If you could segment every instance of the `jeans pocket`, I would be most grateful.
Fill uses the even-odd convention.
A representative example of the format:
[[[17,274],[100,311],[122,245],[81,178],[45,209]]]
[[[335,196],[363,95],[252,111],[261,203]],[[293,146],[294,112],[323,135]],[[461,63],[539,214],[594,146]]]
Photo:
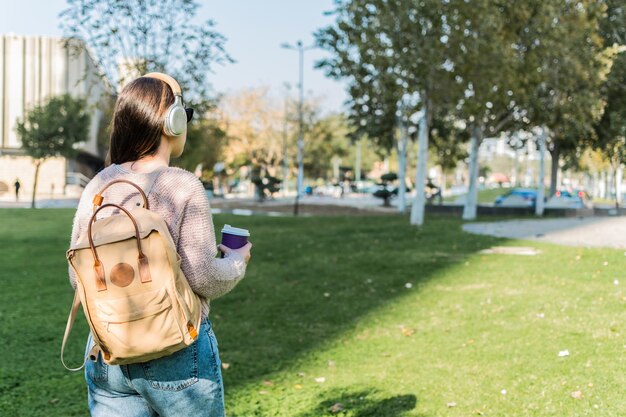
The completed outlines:
[[[85,366],[85,371],[89,379],[95,382],[108,382],[108,364],[104,363],[102,358],[102,354],[99,353],[96,361],[89,359],[87,359]]]
[[[99,353],[95,361],[88,358],[85,363],[85,371],[86,377],[90,380],[94,382],[108,382],[108,365],[103,362],[102,355],[103,354]],[[87,343],[86,351],[85,352],[85,356],[87,355],[93,344],[93,339],[90,333]]]
[[[189,346],[170,355],[142,363],[142,367],[147,380],[153,388],[166,391],[178,391],[190,386],[198,381],[198,345],[197,341]]]
[[[213,363],[215,372],[219,373],[221,369],[221,361],[219,355],[219,351],[217,339],[214,332],[209,320],[206,318],[206,327],[205,327],[208,338],[210,351],[211,361]]]

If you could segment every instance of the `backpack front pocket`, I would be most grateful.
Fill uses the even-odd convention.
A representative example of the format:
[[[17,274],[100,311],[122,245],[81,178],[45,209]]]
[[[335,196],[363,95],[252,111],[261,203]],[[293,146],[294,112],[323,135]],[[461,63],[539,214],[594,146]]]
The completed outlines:
[[[116,299],[98,299],[95,304],[98,318],[105,330],[102,336],[112,357],[125,360],[158,352],[172,351],[172,347],[180,345],[183,340],[181,326],[172,307],[172,301],[165,287],[157,290]]]

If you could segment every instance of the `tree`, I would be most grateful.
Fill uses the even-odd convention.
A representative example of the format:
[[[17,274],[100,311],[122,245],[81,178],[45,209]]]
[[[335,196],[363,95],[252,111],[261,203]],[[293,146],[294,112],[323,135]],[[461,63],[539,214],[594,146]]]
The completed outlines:
[[[600,31],[606,45],[615,54],[608,77],[602,87],[603,98],[606,104],[602,115],[593,128],[597,139],[592,144],[593,148],[603,154],[610,167],[615,186],[615,205],[619,207],[621,195],[621,179],[622,165],[626,163],[626,10],[621,0],[605,0],[606,9],[603,18],[600,22]]]
[[[444,114],[437,114],[434,115],[430,133],[432,153],[435,161],[441,168],[444,179],[444,184],[439,185],[443,189],[445,186],[445,179],[447,174],[456,167],[458,162],[467,158],[468,154],[463,144],[467,142],[469,138],[468,132],[464,123],[457,120],[452,116]]]
[[[416,182],[419,191],[424,184],[427,164],[428,132],[432,109],[444,101],[443,97],[451,92],[450,71],[445,65],[445,44],[442,13],[446,6],[442,2],[434,0],[353,0],[336,2],[335,24],[321,30],[316,35],[319,45],[333,53],[331,58],[321,61],[318,65],[325,68],[329,76],[348,80],[350,118],[354,123],[356,136],[365,135],[388,149],[392,146],[396,126],[400,125],[403,130],[409,127],[406,116],[422,110],[419,134],[418,172]],[[423,222],[425,199],[424,193],[417,191],[410,222],[420,226]],[[406,132],[401,132],[398,149],[402,161],[407,137]],[[404,186],[404,173],[400,171],[401,187]]]
[[[597,138],[593,144],[594,148],[602,152],[605,156],[611,167],[611,174],[615,180],[616,188],[616,206],[619,207],[620,197],[618,175],[623,164],[626,164],[626,50],[618,55],[614,62],[609,76],[605,86],[606,93],[605,97],[606,105],[602,116],[595,126],[595,131]]]
[[[87,110],[87,102],[83,99],[77,99],[68,94],[49,98],[41,105],[37,105],[26,112],[23,120],[18,120],[16,128],[17,134],[21,141],[23,150],[34,159],[35,169],[35,178],[32,195],[31,208],[35,208],[35,200],[39,169],[42,163],[50,157],[61,156],[68,158],[74,157],[77,152],[75,145],[86,140],[90,123],[90,116]]]
[[[603,15],[604,5],[594,0],[588,0],[575,3],[555,1],[541,2],[541,10],[536,9],[537,15],[533,17],[539,24],[529,25],[529,33],[525,39],[527,51],[525,59],[525,71],[533,77],[533,88],[526,105],[530,122],[533,126],[543,126],[548,132],[548,149],[552,158],[550,194],[554,196],[558,182],[559,163],[562,158],[580,153],[580,149],[593,134],[593,124],[601,116],[603,106],[601,88],[610,64],[611,52],[606,50],[601,34],[598,28]]]
[[[450,5],[451,13],[447,14],[448,36],[448,60],[456,82],[461,86],[462,93],[458,95],[454,112],[455,118],[464,123],[470,137],[469,164],[469,187],[463,217],[467,220],[476,218],[478,165],[478,149],[485,135],[496,135],[506,129],[519,113],[519,101],[523,98],[524,73],[520,71],[520,66],[519,35],[524,33],[528,18],[529,2],[507,3],[497,3],[490,0],[480,0],[469,2],[461,0],[451,0]]]
[[[193,24],[200,3],[188,0],[129,0],[125,1],[107,0],[68,0],[68,7],[60,13],[61,27],[67,37],[66,44],[70,51],[77,52],[87,48],[93,52],[92,57],[103,78],[114,86],[123,85],[127,79],[153,71],[165,72],[173,76],[185,91],[187,101],[201,102],[209,96],[209,86],[206,79],[214,65],[232,62],[224,47],[225,37],[215,30],[215,23],[212,19],[200,24]],[[81,38],[84,42],[74,42]]]
[[[225,162],[232,167],[238,167],[244,165],[258,166],[265,173],[275,176],[282,161],[283,145],[283,124],[284,114],[278,103],[270,98],[268,88],[248,89],[223,97],[218,107],[220,128],[226,132],[228,142],[228,146],[224,151]]]
[[[209,115],[205,115],[205,117],[197,121],[193,121],[188,125],[187,140],[183,154],[178,158],[173,160],[172,164],[183,168],[193,172],[199,166],[205,177],[210,177],[213,175],[213,168],[216,163],[221,161],[226,140],[226,132],[220,128],[217,120]]]
[[[329,178],[329,174],[332,169],[332,161],[333,157],[345,158],[349,154],[350,142],[350,127],[345,117],[340,114],[332,114],[325,117],[317,117],[308,124],[306,131],[307,139],[305,143],[304,162],[304,167],[306,175],[313,178]]]

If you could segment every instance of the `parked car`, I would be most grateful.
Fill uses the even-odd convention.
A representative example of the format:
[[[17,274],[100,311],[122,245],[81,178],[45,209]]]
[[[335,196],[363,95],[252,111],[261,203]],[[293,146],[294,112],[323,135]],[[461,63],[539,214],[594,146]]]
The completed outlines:
[[[549,198],[546,204],[546,208],[567,208],[578,209],[591,207],[591,201],[585,190],[567,190],[558,190],[555,195]]]
[[[537,194],[536,190],[532,189],[518,188],[514,188],[505,194],[499,197],[495,201],[495,205],[505,207],[534,207],[536,203]]]

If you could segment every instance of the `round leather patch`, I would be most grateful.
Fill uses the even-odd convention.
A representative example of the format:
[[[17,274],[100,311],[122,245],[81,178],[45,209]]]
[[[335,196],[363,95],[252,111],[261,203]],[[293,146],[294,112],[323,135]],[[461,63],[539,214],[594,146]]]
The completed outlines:
[[[134,270],[130,264],[124,263],[117,263],[112,269],[110,273],[110,279],[113,284],[120,287],[125,287],[129,285],[133,281],[134,277]]]

